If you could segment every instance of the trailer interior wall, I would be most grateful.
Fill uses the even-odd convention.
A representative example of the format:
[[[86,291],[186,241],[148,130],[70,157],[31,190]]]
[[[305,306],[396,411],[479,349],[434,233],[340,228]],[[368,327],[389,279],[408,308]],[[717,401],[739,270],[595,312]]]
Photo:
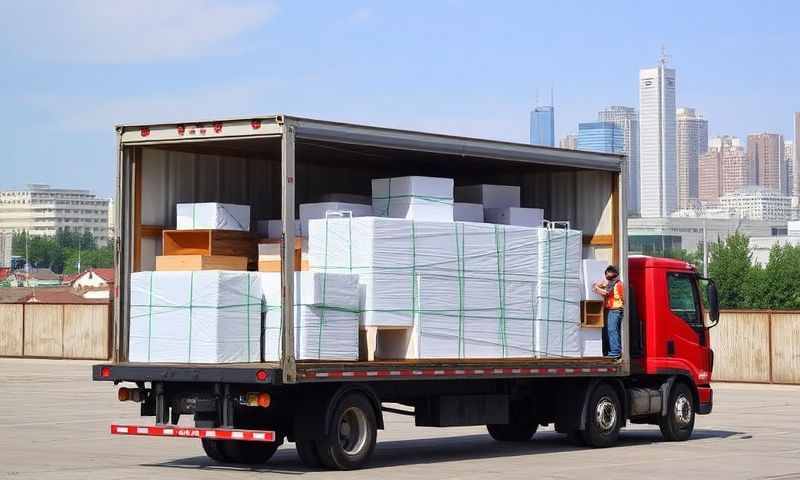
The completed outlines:
[[[622,253],[623,243],[619,204],[619,172],[568,167],[463,155],[454,155],[306,139],[298,134],[295,147],[295,203],[316,202],[325,193],[371,194],[371,179],[407,175],[419,175],[449,177],[458,185],[485,183],[519,185],[522,191],[522,206],[543,208],[547,220],[569,221],[572,228],[583,230],[585,255],[618,263]],[[152,270],[161,249],[161,231],[175,227],[175,204],[182,202],[219,202],[247,204],[251,206],[251,224],[254,220],[281,218],[281,137],[261,138],[218,139],[205,141],[177,141],[148,145],[123,145],[121,172],[122,192],[130,192],[128,201],[122,202],[119,208],[133,210],[119,215],[123,238],[120,263],[129,267],[121,269],[120,288],[127,292],[126,271]],[[120,342],[120,360],[124,359],[127,322],[123,321],[117,338]],[[118,311],[124,320],[127,313],[124,304]]]

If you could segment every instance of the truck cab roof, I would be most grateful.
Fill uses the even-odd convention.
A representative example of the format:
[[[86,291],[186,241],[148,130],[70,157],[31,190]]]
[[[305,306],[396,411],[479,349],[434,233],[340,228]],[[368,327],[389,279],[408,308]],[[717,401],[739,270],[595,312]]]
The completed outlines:
[[[692,264],[682,260],[667,258],[639,255],[631,255],[628,257],[629,267],[632,269],[655,268],[684,271],[695,272],[697,268]]]

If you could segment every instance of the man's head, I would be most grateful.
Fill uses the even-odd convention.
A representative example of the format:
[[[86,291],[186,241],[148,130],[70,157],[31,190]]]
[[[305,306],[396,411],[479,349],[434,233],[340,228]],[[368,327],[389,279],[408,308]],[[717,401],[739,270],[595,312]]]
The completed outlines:
[[[607,280],[614,280],[618,277],[619,273],[616,267],[612,265],[610,265],[606,268],[605,272],[605,276]]]

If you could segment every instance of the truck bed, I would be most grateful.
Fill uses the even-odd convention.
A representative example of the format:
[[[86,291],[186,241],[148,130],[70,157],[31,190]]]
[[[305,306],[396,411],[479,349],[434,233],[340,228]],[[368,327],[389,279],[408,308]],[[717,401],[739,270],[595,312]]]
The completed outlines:
[[[604,376],[622,375],[622,365],[607,357],[585,357],[581,358],[514,359],[404,360],[359,362],[334,362],[302,361],[297,363],[297,383],[342,381],[371,381],[392,380],[486,378]],[[159,381],[192,382],[255,383],[282,384],[282,372],[278,363],[189,364],[185,363],[135,363],[125,362],[93,365],[93,378],[98,381],[131,382]]]

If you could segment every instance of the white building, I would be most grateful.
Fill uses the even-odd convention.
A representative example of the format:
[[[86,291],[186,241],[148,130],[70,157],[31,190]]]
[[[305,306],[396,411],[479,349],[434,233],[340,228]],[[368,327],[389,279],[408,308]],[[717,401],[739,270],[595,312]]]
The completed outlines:
[[[641,202],[640,212],[642,217],[666,217],[678,208],[678,175],[676,151],[676,103],[675,99],[676,83],[675,69],[665,68],[666,60],[663,56],[658,66],[654,68],[640,70],[640,180]]]
[[[10,232],[0,232],[0,267],[11,267],[12,248],[13,238],[13,234]]]
[[[109,200],[96,197],[93,193],[87,190],[62,189],[40,184],[34,184],[23,190],[0,192],[0,232],[17,232],[26,231],[33,235],[54,236],[59,229],[81,233],[90,232],[100,244],[108,240],[108,220]]]
[[[573,150],[577,150],[577,141],[578,135],[570,133],[560,139],[559,144],[559,148]]]
[[[733,210],[738,217],[759,220],[775,220],[782,221],[795,220],[797,216],[797,209],[792,208],[792,198],[771,190],[754,187],[749,187],[736,192],[720,197],[720,206]]]
[[[610,106],[598,112],[598,121],[605,122],[612,122],[623,131],[624,141],[623,152],[628,156],[628,212],[634,215],[638,215],[640,211],[640,174],[639,115],[635,108],[622,106]]]
[[[791,196],[795,196],[800,195],[800,191],[795,191],[794,179],[795,163],[795,145],[793,141],[785,140],[784,143],[784,166],[785,170],[784,174],[787,179],[788,187],[788,194]]]
[[[708,121],[703,118],[701,114],[697,113],[694,108],[678,108],[676,116],[677,120],[677,132],[676,136],[677,146],[678,188],[678,204],[680,208],[686,208],[696,204],[699,199],[699,156],[708,152]]]

